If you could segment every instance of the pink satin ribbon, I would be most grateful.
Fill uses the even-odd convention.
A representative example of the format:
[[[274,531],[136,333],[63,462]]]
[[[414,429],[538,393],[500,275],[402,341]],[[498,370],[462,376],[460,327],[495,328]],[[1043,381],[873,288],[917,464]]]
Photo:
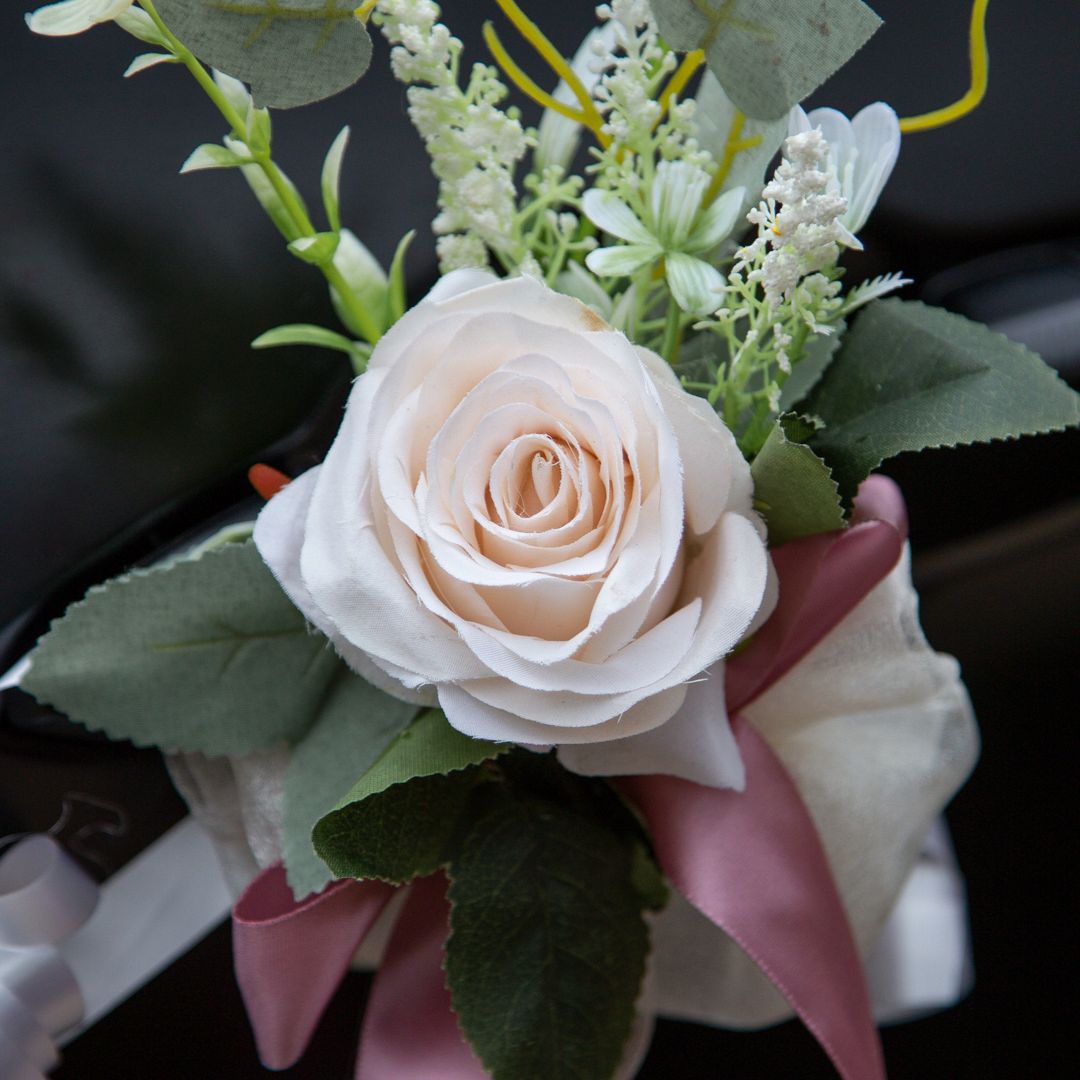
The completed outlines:
[[[841,532],[810,537],[776,548],[772,554],[780,582],[778,608],[748,646],[726,667],[727,706],[748,774],[744,793],[708,788],[669,776],[628,777],[619,783],[646,816],[661,865],[674,887],[746,951],[779,989],[823,1047],[844,1080],[885,1080],[884,1063],[855,943],[817,832],[797,789],[771,748],[737,713],[785,673],[846,616],[897,563],[906,534],[906,516],[899,490],[884,477],[872,477],[860,487],[852,526]],[[299,904],[293,902],[280,867],[272,867],[251,884],[234,911],[236,970],[264,1065],[284,1069],[299,1057],[352,955],[393,890],[377,882],[339,882]],[[439,874],[413,883],[374,984],[363,1027],[356,1080],[481,1080],[486,1075],[457,1028],[442,970],[442,952],[447,932],[446,880]]]
[[[446,896],[447,881],[442,872],[413,882],[372,986],[365,1013],[355,1080],[483,1080],[487,1075],[459,1029],[445,982],[443,956],[448,930],[449,905]],[[404,1017],[402,1003],[408,1003]]]
[[[394,892],[394,887],[375,881],[356,882],[349,880],[334,882],[323,891],[297,903],[287,883],[284,868],[277,863],[261,873],[243,893],[233,910],[234,962],[241,993],[254,1030],[260,1059],[269,1069],[286,1069],[300,1058],[326,1006],[344,976],[352,956]]]

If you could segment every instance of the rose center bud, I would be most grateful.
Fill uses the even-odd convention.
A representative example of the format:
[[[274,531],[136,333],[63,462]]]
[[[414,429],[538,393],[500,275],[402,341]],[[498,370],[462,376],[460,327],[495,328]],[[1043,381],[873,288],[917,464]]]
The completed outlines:
[[[591,511],[597,492],[595,479],[598,469],[594,455],[558,436],[545,433],[530,433],[514,439],[499,453],[490,470],[486,495],[487,508],[491,521],[511,533],[535,535],[562,528],[584,516],[583,524],[589,528],[596,518]]]
[[[533,455],[528,481],[518,494],[519,512],[522,516],[531,516],[550,503],[561,485],[562,471],[559,459],[550,452],[546,450]]]

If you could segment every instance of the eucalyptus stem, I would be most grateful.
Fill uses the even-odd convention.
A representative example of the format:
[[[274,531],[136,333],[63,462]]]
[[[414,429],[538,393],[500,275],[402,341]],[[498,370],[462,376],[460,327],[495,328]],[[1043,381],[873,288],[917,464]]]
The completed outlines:
[[[253,163],[259,167],[279,199],[295,230],[301,237],[314,237],[317,231],[293,188],[267,150],[254,150],[249,146],[246,121],[233,106],[201,62],[172,32],[161,18],[151,0],[139,0],[139,4],[151,19],[171,52],[188,70],[230,126],[231,134],[248,147]],[[380,327],[353,291],[336,265],[329,259],[317,264],[327,282],[334,290],[367,341],[374,346],[381,336]]]

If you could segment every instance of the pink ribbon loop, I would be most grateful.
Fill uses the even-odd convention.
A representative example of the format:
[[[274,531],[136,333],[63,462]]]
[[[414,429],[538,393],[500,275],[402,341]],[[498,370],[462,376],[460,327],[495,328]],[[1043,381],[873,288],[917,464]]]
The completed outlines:
[[[412,882],[370,993],[365,1013],[355,1080],[483,1080],[487,1075],[458,1027],[443,969],[443,954],[448,932],[449,905],[446,896],[447,879],[441,872]]]
[[[374,881],[340,881],[298,903],[294,899],[281,864],[275,864],[257,877],[238,900],[233,913],[234,962],[239,986],[254,1033],[261,1062],[270,1069],[285,1069],[295,1063],[303,1053],[321,1015],[344,976],[352,956],[395,891],[393,886]]]

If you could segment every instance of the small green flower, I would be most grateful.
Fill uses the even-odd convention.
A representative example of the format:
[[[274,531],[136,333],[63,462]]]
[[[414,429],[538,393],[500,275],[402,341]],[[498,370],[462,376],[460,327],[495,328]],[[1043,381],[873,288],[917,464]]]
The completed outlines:
[[[586,266],[598,276],[628,276],[662,257],[668,286],[678,306],[692,315],[706,314],[716,309],[725,279],[713,265],[699,257],[714,249],[733,232],[745,194],[743,187],[730,189],[705,208],[701,204],[711,179],[706,171],[685,161],[666,161],[658,164],[641,216],[614,192],[592,189],[583,196],[583,211],[598,228],[625,243],[600,248],[587,255]]]

